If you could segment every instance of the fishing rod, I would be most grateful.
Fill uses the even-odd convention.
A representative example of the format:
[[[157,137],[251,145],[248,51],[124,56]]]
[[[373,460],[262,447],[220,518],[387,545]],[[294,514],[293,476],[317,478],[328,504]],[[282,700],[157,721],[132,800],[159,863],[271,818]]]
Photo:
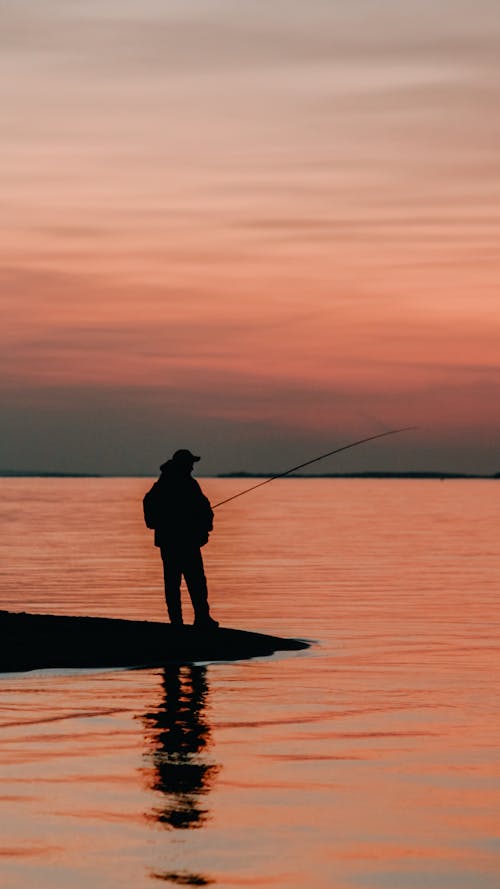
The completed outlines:
[[[411,426],[391,430],[364,438],[350,443],[314,458],[264,480],[228,498],[213,505],[212,508],[214,509],[277,479],[282,478],[296,471],[326,458],[362,444],[373,440],[411,430],[419,427]]]

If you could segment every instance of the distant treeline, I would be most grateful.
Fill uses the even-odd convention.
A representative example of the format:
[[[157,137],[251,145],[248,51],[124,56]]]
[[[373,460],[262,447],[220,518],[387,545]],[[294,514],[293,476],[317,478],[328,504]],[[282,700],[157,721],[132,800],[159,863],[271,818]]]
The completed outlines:
[[[98,478],[102,477],[101,475],[88,473],[65,472],[26,470],[0,470],[0,477],[18,477],[41,478]]]
[[[396,472],[376,471],[367,471],[363,472],[339,473],[305,474],[293,473],[286,477],[291,478],[344,478],[379,479],[437,479],[441,480],[448,479],[500,479],[500,471],[492,475],[443,472],[419,471]],[[218,478],[270,478],[274,477],[274,473],[252,473],[241,471],[237,472],[219,474]]]

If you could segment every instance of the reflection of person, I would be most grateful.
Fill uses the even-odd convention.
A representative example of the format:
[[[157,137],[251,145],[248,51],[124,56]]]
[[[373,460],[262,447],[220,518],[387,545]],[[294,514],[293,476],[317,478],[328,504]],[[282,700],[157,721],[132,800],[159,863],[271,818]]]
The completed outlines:
[[[152,746],[151,759],[154,767],[152,788],[163,795],[163,804],[155,813],[155,818],[161,823],[177,829],[188,829],[202,827],[207,817],[207,810],[201,803],[201,798],[208,793],[219,767],[208,761],[205,754],[210,742],[210,726],[205,720],[206,697],[208,690],[206,679],[206,668],[192,665],[180,667],[164,667],[163,684],[164,696],[158,708],[142,717]]]
[[[194,626],[203,629],[215,629],[219,623],[210,617],[207,584],[200,547],[206,544],[213,525],[213,512],[208,499],[204,496],[198,483],[191,475],[194,463],[200,460],[188,450],[182,449],[175,452],[172,458],[160,467],[161,475],[144,499],[145,520],[148,527],[155,529],[155,545],[160,548],[164,571],[165,596],[170,622],[177,627],[183,626],[181,595],[180,588],[183,575],[194,608]]]

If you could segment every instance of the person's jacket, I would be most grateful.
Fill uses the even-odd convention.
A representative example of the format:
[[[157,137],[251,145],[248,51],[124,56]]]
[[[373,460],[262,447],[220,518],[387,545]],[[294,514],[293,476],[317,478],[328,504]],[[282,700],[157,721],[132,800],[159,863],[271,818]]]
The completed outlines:
[[[155,494],[157,520],[155,524],[155,545],[159,547],[173,545],[203,546],[208,540],[209,533],[213,528],[213,512],[208,499],[203,493],[198,483],[190,474],[179,472],[172,460],[167,462],[162,467],[161,476],[153,487]]]

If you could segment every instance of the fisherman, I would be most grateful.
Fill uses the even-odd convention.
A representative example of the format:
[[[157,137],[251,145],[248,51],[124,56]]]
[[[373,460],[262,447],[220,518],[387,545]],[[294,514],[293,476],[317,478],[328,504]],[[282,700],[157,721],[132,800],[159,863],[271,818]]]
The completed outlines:
[[[163,563],[166,604],[171,624],[177,627],[183,627],[181,595],[180,589],[182,577],[184,577],[194,610],[194,627],[200,629],[215,629],[220,624],[210,616],[207,585],[200,548],[208,542],[209,534],[213,527],[213,512],[209,501],[202,492],[198,483],[191,475],[194,465],[200,458],[184,448],[173,453],[172,458],[160,466],[161,475],[143,500],[146,525],[155,530],[154,543],[160,550]]]

